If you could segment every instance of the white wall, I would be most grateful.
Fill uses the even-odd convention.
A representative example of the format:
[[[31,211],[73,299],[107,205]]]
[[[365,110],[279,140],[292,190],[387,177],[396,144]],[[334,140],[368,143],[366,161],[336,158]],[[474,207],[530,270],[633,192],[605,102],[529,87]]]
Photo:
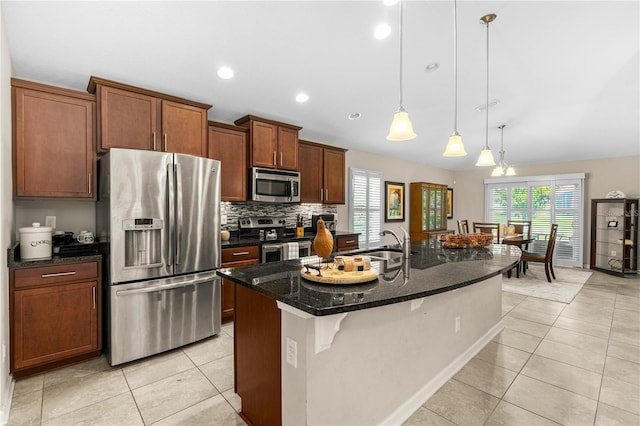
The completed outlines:
[[[590,200],[594,198],[604,198],[610,190],[621,190],[628,196],[638,197],[640,193],[640,156],[631,156],[594,160],[549,163],[523,166],[516,166],[517,176],[526,176],[547,175],[571,173],[586,173],[584,213],[585,213],[583,257],[583,264],[589,264],[590,242]],[[490,177],[492,167],[456,172],[454,177],[456,182],[453,186],[454,190],[454,220],[461,219],[467,219],[471,222],[484,220],[484,180]]]
[[[445,184],[451,187],[454,181],[454,172],[452,171],[425,165],[387,157],[367,152],[349,150],[346,154],[346,168],[347,204],[338,206],[338,231],[349,231],[348,211],[349,199],[348,187],[349,183],[349,168],[353,167],[368,170],[382,172],[384,181],[404,182],[406,195],[405,212],[405,222],[383,223],[383,229],[391,229],[399,233],[399,226],[409,231],[410,203],[410,182],[427,182]],[[448,220],[448,229],[453,229],[454,221]],[[454,192],[454,203],[453,210],[455,215],[456,207],[456,197]],[[391,239],[383,243],[393,243]],[[401,142],[393,142],[398,143],[401,150]]]
[[[12,379],[9,373],[10,369],[8,352],[9,346],[8,283],[7,248],[12,244],[12,233],[14,217],[12,199],[11,133],[11,101],[10,80],[12,72],[11,60],[2,11],[2,2],[0,2],[0,424],[5,424],[8,418],[11,400],[11,389]]]

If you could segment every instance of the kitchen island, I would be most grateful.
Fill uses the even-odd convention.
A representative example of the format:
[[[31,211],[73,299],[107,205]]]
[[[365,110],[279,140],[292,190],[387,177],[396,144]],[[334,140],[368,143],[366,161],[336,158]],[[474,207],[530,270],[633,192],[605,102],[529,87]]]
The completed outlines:
[[[415,245],[410,260],[395,256],[371,263],[381,273],[375,281],[353,285],[332,285],[315,283],[300,277],[304,263],[316,263],[318,259],[308,258],[219,271],[221,275],[237,283],[234,330],[235,344],[235,389],[242,399],[242,417],[254,424],[399,424],[407,418],[501,330],[501,291],[502,273],[516,266],[521,252],[516,246],[494,245],[485,248],[460,250],[444,249],[436,242],[426,241],[421,245]]]

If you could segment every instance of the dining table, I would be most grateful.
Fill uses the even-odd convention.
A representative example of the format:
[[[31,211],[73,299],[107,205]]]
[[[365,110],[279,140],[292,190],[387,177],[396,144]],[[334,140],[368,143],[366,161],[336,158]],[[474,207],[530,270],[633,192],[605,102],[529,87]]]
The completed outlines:
[[[525,247],[528,247],[528,244],[534,241],[531,237],[524,234],[513,234],[504,236],[502,240],[502,244],[513,245],[517,245],[521,250]],[[519,278],[521,266],[524,267],[520,261],[516,268],[516,277]],[[510,279],[511,275],[511,271],[508,271],[507,275]]]

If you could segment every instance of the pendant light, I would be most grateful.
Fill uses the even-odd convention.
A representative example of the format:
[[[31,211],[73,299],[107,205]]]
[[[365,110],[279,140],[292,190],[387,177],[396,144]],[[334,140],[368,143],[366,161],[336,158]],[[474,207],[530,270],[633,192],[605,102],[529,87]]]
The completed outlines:
[[[496,14],[489,14],[482,17],[481,21],[486,24],[487,31],[486,42],[486,52],[487,50],[486,66],[487,70],[486,75],[487,79],[486,86],[486,114],[485,112],[486,121],[485,146],[480,155],[475,166],[493,166],[496,164],[488,144],[488,123],[489,101],[489,23],[496,19]]]
[[[409,119],[408,115],[403,106],[403,42],[403,32],[402,28],[403,20],[403,1],[400,0],[400,22],[399,26],[400,40],[400,68],[399,66],[400,76],[399,80],[400,96],[399,109],[395,114],[391,124],[389,133],[386,138],[387,140],[394,141],[402,141],[414,139],[416,135],[413,130],[412,125]]]
[[[457,130],[457,102],[458,98],[457,93],[457,82],[458,78],[457,69],[457,2],[454,0],[454,11],[453,15],[454,19],[454,62],[453,60],[454,68],[454,132],[450,137],[444,153],[443,154],[444,157],[455,157],[466,156],[467,154],[461,137]]]
[[[492,172],[491,176],[496,177],[505,175],[506,176],[512,176],[516,175],[515,169],[511,166],[507,165],[507,164],[504,160],[504,156],[505,152],[503,146],[503,136],[505,124],[498,126],[501,131],[501,148],[499,153],[500,159],[499,165],[496,166]]]

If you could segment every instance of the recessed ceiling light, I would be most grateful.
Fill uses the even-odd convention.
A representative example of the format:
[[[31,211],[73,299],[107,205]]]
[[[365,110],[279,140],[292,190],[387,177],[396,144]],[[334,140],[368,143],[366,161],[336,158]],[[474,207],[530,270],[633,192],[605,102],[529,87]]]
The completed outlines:
[[[374,31],[374,38],[378,39],[379,40],[387,38],[390,34],[391,33],[391,29],[389,25],[385,23],[382,23],[377,25]]]
[[[352,120],[356,120],[360,118],[361,118],[361,113],[352,113],[348,115],[348,119],[354,121]]]
[[[499,104],[500,102],[500,100],[498,99],[494,99],[490,101],[489,100],[488,105],[489,107],[493,107]],[[487,108],[487,104],[483,104],[478,106],[475,108],[477,111],[483,111]]]
[[[296,95],[296,101],[300,103],[303,103],[308,101],[309,97],[306,93],[298,93],[300,94]]]
[[[392,6],[398,3],[400,1],[398,0],[383,0],[383,4],[386,6]]]
[[[217,72],[217,74],[220,78],[225,79],[230,79],[234,77],[234,72],[231,68],[227,66],[222,66]]]
[[[425,67],[425,72],[433,72],[439,69],[439,63],[437,62],[432,62]]]

